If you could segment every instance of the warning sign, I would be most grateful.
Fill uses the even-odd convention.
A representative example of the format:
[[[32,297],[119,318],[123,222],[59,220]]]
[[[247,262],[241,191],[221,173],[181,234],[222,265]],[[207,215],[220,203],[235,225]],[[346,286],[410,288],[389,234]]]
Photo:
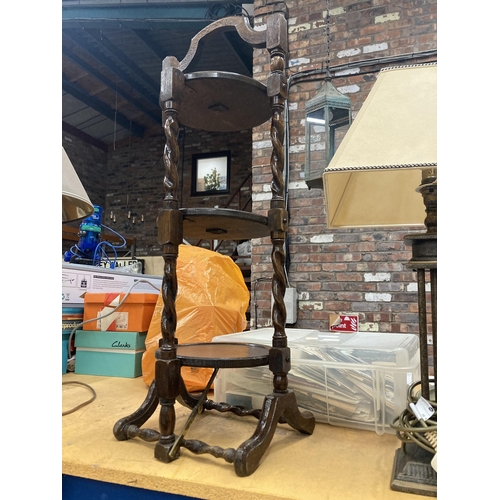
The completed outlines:
[[[337,332],[352,333],[359,331],[359,314],[338,314],[332,313],[329,317],[329,330],[333,332]]]

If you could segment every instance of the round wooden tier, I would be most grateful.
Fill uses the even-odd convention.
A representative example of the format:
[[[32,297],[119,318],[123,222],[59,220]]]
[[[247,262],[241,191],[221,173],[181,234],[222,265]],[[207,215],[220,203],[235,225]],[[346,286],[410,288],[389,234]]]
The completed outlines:
[[[236,73],[211,71],[204,71],[185,74],[185,85],[182,96],[178,118],[180,123],[191,128],[217,132],[229,132],[246,130],[266,122],[271,117],[272,112],[266,86],[254,79]]]
[[[258,215],[248,212],[230,209],[208,208],[185,208],[181,210],[183,217],[183,236],[186,238],[192,238],[214,240],[244,240],[269,236],[269,229],[267,225],[268,221],[267,217]]]
[[[179,344],[177,348],[177,358],[181,360],[182,365],[194,367],[223,368],[238,368],[262,366],[269,364],[269,347],[256,344],[215,342],[209,343]]]

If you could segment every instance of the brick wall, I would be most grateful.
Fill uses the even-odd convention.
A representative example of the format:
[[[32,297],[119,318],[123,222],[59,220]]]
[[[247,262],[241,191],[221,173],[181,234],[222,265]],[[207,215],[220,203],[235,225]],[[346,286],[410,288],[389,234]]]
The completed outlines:
[[[287,274],[290,286],[297,289],[299,301],[296,328],[328,329],[329,312],[357,312],[360,316],[360,329],[367,331],[418,333],[415,274],[405,267],[411,255],[402,238],[416,229],[402,228],[395,230],[326,229],[323,189],[308,189],[304,181],[305,145],[304,110],[305,102],[314,96],[322,84],[326,64],[331,69],[334,85],[351,99],[354,119],[382,67],[427,62],[436,59],[424,51],[436,50],[436,1],[416,0],[403,3],[379,0],[367,1],[348,1],[286,0],[289,34],[288,78],[293,76],[289,94],[289,176],[288,193],[290,220],[288,246],[290,263]],[[271,292],[270,281],[272,274],[270,238],[253,240],[252,276],[253,300],[252,312],[259,327],[271,325]],[[253,130],[253,209],[259,213],[265,213],[269,207],[271,174],[269,162],[271,147],[268,124]],[[254,77],[265,82],[269,69],[267,50],[255,50]],[[255,25],[264,24],[271,7],[261,0],[255,1]],[[404,55],[417,53],[412,59]],[[388,62],[379,58],[394,58]],[[327,44],[328,30],[331,38]]]

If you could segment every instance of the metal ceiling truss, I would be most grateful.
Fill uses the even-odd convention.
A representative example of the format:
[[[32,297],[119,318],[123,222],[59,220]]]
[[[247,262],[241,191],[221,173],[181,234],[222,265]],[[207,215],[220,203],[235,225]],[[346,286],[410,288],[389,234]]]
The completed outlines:
[[[116,92],[124,99],[131,103],[134,106],[159,124],[161,124],[161,115],[159,106],[157,112],[155,112],[145,106],[122,88],[117,86],[116,83],[109,79],[100,72],[85,61],[76,54],[63,46],[63,55],[89,74],[96,79],[111,89],[116,88]]]
[[[92,36],[104,49],[117,59],[131,71],[131,73],[138,77],[143,83],[154,95],[158,95],[159,91],[159,81],[155,81],[148,75],[125,54],[109,41],[109,39],[105,36],[101,30],[89,29],[85,29],[85,32]]]
[[[76,44],[84,50],[95,59],[102,64],[130,86],[147,100],[154,106],[158,107],[158,94],[155,94],[145,87],[123,70],[109,57],[105,55],[90,44],[89,40],[85,38],[82,34],[78,33],[73,30],[64,30],[63,33],[73,40]]]
[[[69,47],[63,42],[62,54],[70,61],[156,123],[161,125],[161,116],[158,102],[159,82],[155,80],[133,61],[103,33],[103,29],[119,28],[129,30],[161,61],[167,55],[156,43],[151,35],[152,30],[179,27],[179,23],[190,23],[189,28],[201,29],[220,17],[242,14],[242,0],[237,0],[231,3],[196,0],[188,0],[150,4],[139,1],[133,4],[115,4],[95,2],[86,4],[67,4],[63,1],[62,9],[63,33],[77,46]],[[63,75],[63,90],[136,136],[142,137],[145,127],[129,118],[90,93]],[[117,79],[109,77],[78,55],[78,49],[82,49]],[[245,63],[232,44],[231,39],[226,38],[230,49],[244,65]],[[132,92],[125,89],[119,84],[120,80],[129,86]],[[63,128],[76,130],[72,125],[63,123]]]
[[[103,151],[106,152],[108,151],[108,145],[101,141],[87,134],[83,131],[71,125],[64,121],[62,121],[62,131],[70,134],[80,139],[89,144],[94,146]]]

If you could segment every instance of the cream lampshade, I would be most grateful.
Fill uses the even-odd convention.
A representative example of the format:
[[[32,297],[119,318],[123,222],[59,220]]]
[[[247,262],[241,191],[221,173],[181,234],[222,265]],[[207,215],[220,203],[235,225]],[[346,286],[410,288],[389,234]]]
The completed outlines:
[[[62,148],[62,222],[70,222],[79,220],[91,215],[94,211],[94,207],[89,198],[64,148]]]
[[[358,227],[422,226],[425,218],[425,209],[421,194],[415,191],[422,179],[437,167],[437,64],[429,64],[386,69],[381,71],[371,91],[323,175],[328,228]]]

